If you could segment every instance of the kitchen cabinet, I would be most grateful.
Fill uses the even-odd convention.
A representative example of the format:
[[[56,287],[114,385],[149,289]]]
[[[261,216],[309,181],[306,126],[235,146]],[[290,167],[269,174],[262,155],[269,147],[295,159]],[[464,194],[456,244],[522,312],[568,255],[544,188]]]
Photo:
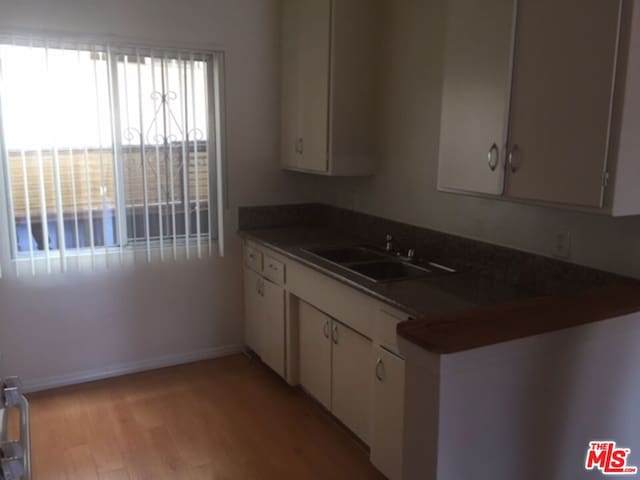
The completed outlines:
[[[263,362],[282,377],[285,377],[285,318],[284,289],[280,286],[265,279],[262,282],[262,300],[260,304],[260,317],[262,321],[259,330],[261,338],[259,354]]]
[[[448,0],[438,189],[449,192],[488,195],[497,198],[619,216],[640,214],[640,141],[636,132],[640,121],[640,5],[626,0],[587,0],[583,1],[517,0],[515,19],[507,13],[513,10],[513,1],[491,0],[487,3],[468,0]],[[508,116],[501,115],[507,106]]]
[[[282,377],[286,377],[285,358],[286,347],[285,342],[285,316],[286,308],[284,287],[275,282],[279,280],[284,281],[284,264],[250,246],[245,246],[244,289],[245,315],[245,341],[248,347],[260,357],[262,361]]]
[[[244,292],[245,314],[245,342],[250,349],[257,353],[261,348],[259,344],[260,340],[260,315],[262,299],[260,289],[261,276],[256,273],[247,267],[244,267]]]
[[[300,302],[299,310],[300,352],[300,383],[303,388],[327,408],[365,443],[369,443],[371,415],[371,393],[372,381],[369,373],[372,351],[370,340],[330,317],[316,308],[304,302]]]
[[[299,378],[301,386],[327,409],[331,410],[331,341],[330,336],[332,321],[330,317],[304,302],[299,302]]]
[[[403,460],[404,362],[399,354],[396,329],[399,323],[408,320],[408,314],[375,299],[300,262],[293,260],[252,241],[247,241],[244,246],[246,326],[246,340],[248,345],[264,362],[281,375],[292,385],[299,385],[371,448],[371,462],[391,480],[401,479]]]
[[[334,322],[332,332],[333,349],[332,354],[332,412],[340,420],[364,442],[369,445],[371,422],[371,400],[372,378],[369,373],[372,353],[372,345],[370,340],[338,322]]]
[[[604,180],[609,150],[609,133],[618,45],[621,2],[612,0],[559,1],[555,0],[519,0],[510,126],[510,160],[507,170],[508,179],[506,194],[515,198],[599,208],[603,205]]]
[[[440,189],[477,192],[498,195],[503,192],[504,180],[504,161],[507,140],[513,32],[515,0],[449,0],[447,4],[446,37],[439,160],[438,185]]]
[[[375,346],[373,360],[370,364],[370,378],[373,378],[373,401],[372,424],[370,451],[371,462],[390,480],[399,480],[403,478],[403,446],[404,424],[405,372],[405,360],[381,347]]]
[[[373,144],[375,138],[373,108],[375,108],[376,60],[378,53],[376,46],[380,8],[380,0],[283,0],[282,6],[282,165],[284,169],[324,175],[351,176],[373,174],[374,161]]]

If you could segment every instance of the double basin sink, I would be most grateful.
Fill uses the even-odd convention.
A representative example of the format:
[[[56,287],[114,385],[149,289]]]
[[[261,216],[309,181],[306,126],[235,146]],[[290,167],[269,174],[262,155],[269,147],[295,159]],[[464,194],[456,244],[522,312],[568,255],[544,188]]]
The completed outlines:
[[[377,283],[382,283],[414,279],[432,275],[453,274],[455,270],[429,262],[427,267],[420,266],[367,246],[349,246],[347,247],[325,247],[304,249],[306,252],[363,277]]]

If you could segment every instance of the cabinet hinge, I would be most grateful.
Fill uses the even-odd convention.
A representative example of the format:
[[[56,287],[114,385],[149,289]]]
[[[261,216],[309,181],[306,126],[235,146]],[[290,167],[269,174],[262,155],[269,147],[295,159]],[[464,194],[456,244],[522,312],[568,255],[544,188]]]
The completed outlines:
[[[602,184],[604,188],[607,188],[609,184],[609,172],[607,171],[605,171],[603,175],[603,179]]]

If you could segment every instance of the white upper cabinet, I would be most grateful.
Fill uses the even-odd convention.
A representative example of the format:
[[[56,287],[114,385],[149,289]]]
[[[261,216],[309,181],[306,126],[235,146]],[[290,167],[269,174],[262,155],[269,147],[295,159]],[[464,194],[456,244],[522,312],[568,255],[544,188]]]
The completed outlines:
[[[448,0],[447,5],[446,40],[444,60],[444,75],[439,162],[438,185],[440,189],[495,194],[502,194],[504,181],[504,164],[508,124],[513,28],[515,9],[515,0]]]
[[[378,0],[284,0],[282,16],[282,165],[285,169],[322,175],[355,176],[372,174],[374,165],[374,119],[377,48],[379,8]]]
[[[640,5],[631,0],[448,0],[438,185],[441,190],[492,195],[515,200],[620,216],[640,214],[640,141],[637,134],[640,123]]]
[[[513,78],[513,93],[511,111],[510,156],[506,194],[510,197],[571,205],[601,208],[603,200],[604,178],[608,157],[609,133],[619,33],[620,2],[615,0],[518,0],[517,38]]]

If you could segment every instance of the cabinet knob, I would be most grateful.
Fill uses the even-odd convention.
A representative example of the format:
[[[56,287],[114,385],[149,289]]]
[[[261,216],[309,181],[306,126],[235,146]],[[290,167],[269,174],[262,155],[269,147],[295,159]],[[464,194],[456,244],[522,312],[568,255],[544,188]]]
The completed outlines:
[[[498,165],[499,161],[499,149],[496,143],[493,143],[489,150],[488,155],[488,165],[491,171],[495,171]]]
[[[326,339],[329,339],[330,334],[329,331],[330,330],[329,321],[325,321],[325,323],[323,327],[323,333]]]
[[[382,358],[378,358],[376,364],[375,371],[376,377],[378,381],[383,382],[385,377],[384,364]]]
[[[520,149],[517,145],[513,145],[509,154],[509,163],[511,171],[514,174],[518,172],[522,165],[522,161]]]

